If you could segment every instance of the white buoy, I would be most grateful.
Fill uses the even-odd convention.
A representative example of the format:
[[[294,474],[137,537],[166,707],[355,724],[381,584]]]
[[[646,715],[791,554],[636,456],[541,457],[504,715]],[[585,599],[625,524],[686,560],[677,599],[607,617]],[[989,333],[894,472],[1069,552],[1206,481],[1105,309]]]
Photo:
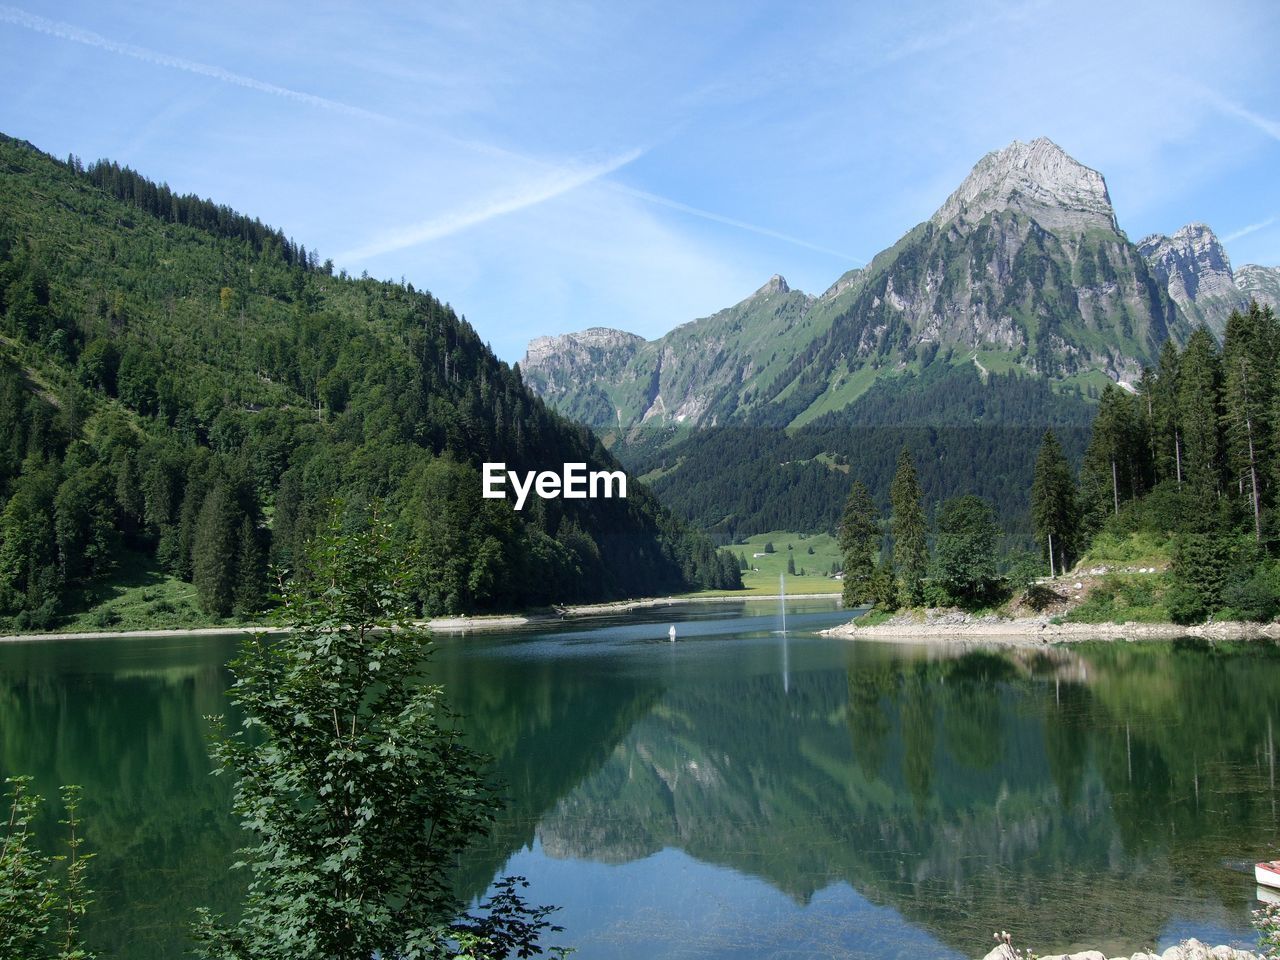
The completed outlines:
[[[670,642],[675,642],[677,633],[676,628],[673,623],[669,628],[668,634]]]

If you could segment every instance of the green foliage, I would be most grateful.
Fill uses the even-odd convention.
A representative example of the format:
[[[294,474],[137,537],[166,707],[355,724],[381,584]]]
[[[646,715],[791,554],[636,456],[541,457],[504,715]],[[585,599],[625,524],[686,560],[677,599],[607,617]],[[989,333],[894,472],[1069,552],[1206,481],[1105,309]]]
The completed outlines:
[[[949,603],[968,608],[980,607],[994,599],[999,584],[997,546],[1000,534],[990,504],[976,496],[966,495],[946,501],[939,509],[936,520],[937,531],[932,579]]]
[[[1101,396],[1089,443],[1082,462],[1079,493],[1082,522],[1087,533],[1096,532],[1109,517],[1119,513],[1120,507],[1145,489],[1145,447],[1139,425],[1138,410],[1133,397],[1114,384],[1108,384]]]
[[[905,447],[899,455],[897,470],[890,488],[891,528],[893,539],[892,563],[902,583],[903,600],[917,606],[923,598],[923,581],[928,565],[928,528],[922,504],[922,495],[914,462],[909,449]]]
[[[147,554],[174,576],[195,583],[204,618],[246,617],[266,603],[266,564],[295,569],[335,495],[354,506],[385,499],[405,541],[430,542],[420,598],[432,610],[477,611],[678,592],[704,586],[732,588],[737,581],[708,540],[689,530],[635,482],[626,500],[554,501],[515,513],[508,504],[482,499],[477,470],[483,461],[502,461],[521,472],[575,461],[611,471],[619,466],[592,434],[554,414],[526,389],[519,370],[497,360],[468,323],[440,301],[408,285],[336,275],[277,230],[205,200],[181,196],[115,164],[65,165],[17,141],[0,137],[0,623],[32,629],[52,627],[88,587],[113,582],[122,550]]]
[[[216,740],[214,754],[223,771],[238,777],[234,808],[258,844],[242,852],[251,875],[242,915],[230,926],[204,911],[196,931],[204,957],[264,960],[367,960],[371,956],[499,958],[540,952],[539,936],[552,929],[546,908],[529,908],[517,894],[519,877],[505,881],[480,915],[465,915],[450,882],[459,855],[487,833],[500,802],[481,772],[483,758],[466,747],[440,686],[425,681],[421,672],[429,641],[412,623],[412,569],[394,548],[392,528],[375,517],[367,528],[344,534],[336,524],[310,545],[305,576],[286,585],[280,619],[291,631],[281,640],[250,639],[236,664],[232,698],[244,713],[243,729]]]
[[[851,476],[841,465],[856,464],[854,475],[865,482],[882,509],[890,508],[891,488],[904,446],[911,449],[923,503],[934,504],[955,495],[972,492],[1000,505],[1001,526],[1029,548],[1032,542],[1028,500],[1037,445],[1046,427],[1053,428],[1071,465],[1079,464],[1095,407],[1074,393],[1057,392],[1046,379],[1016,373],[992,374],[984,384],[971,363],[960,366],[937,362],[920,372],[882,380],[849,406],[795,428],[753,419],[700,430],[667,445],[650,441],[617,448],[621,457],[639,473],[662,471],[653,486],[666,505],[704,530],[734,540],[748,535],[780,529],[808,532],[834,531]]]
[[[1036,540],[1041,548],[1041,555],[1048,559],[1051,573],[1066,570],[1075,556],[1079,534],[1078,498],[1074,480],[1058,440],[1052,431],[1048,430],[1044,434],[1033,472],[1031,491],[1031,518]]]
[[[1252,911],[1251,922],[1259,934],[1258,949],[1262,951],[1260,955],[1270,960],[1280,956],[1280,905],[1272,904],[1264,904],[1260,909]]]
[[[1175,622],[1185,624],[1201,621],[1222,606],[1224,590],[1234,575],[1238,576],[1248,561],[1245,554],[1251,552],[1248,544],[1220,534],[1187,533],[1179,536],[1175,542],[1171,566],[1172,580],[1168,601],[1170,612]]]
[[[843,587],[843,602],[850,607],[876,602],[876,591],[873,583],[880,537],[880,517],[867,487],[860,481],[854,481],[846,499],[837,536],[837,543],[841,552],[844,572]]]
[[[1271,309],[1252,303],[1246,311],[1234,311],[1228,321],[1221,352],[1208,328],[1196,329],[1181,352],[1171,343],[1162,348],[1157,369],[1145,371],[1137,398],[1125,397],[1117,391],[1104,393],[1081,475],[1081,495],[1092,543],[1087,552],[1089,562],[1158,563],[1171,556],[1171,578],[1165,601],[1170,616],[1178,623],[1194,623],[1212,617],[1270,620],[1280,611],[1280,582],[1273,576],[1274,552],[1280,542],[1275,493],[1280,480],[1280,453],[1275,442],[1277,415],[1275,384],[1280,381],[1280,328]]]
[[[84,874],[93,855],[81,853],[83,838],[79,833],[81,821],[79,817],[80,791],[72,785],[64,788],[62,798],[66,819],[58,821],[67,829],[67,854],[43,855],[33,845],[33,822],[43,799],[29,791],[30,777],[6,778],[7,823],[0,841],[0,956],[24,960],[92,960],[94,955],[85,949],[79,929],[87,907],[94,901]]]
[[[1165,577],[1156,575],[1110,575],[1092,589],[1085,601],[1070,611],[1065,618],[1068,622],[1093,623],[1166,622],[1170,619]]]

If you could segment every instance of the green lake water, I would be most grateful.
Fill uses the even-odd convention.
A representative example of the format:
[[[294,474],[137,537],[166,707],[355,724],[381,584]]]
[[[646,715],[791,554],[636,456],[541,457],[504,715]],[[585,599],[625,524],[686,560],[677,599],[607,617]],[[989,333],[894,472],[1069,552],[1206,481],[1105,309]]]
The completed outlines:
[[[1274,741],[1280,721],[1280,649],[1270,644],[1093,644],[1038,650],[981,650],[827,640],[814,631],[848,618],[825,600],[788,603],[787,634],[780,634],[776,602],[694,605],[504,634],[438,638],[432,666],[511,799],[490,840],[470,854],[458,877],[463,897],[481,897],[496,875],[523,874],[534,902],[561,904],[562,941],[584,958],[872,957],[981,956],[998,928],[1045,954],[1087,945],[1129,953],[1194,935],[1216,942],[1250,943],[1249,911],[1256,907],[1251,864],[1280,852]],[[194,907],[233,910],[240,886],[228,869],[239,841],[226,780],[209,775],[205,715],[224,712],[234,637],[0,644],[0,774],[31,773],[47,796],[69,781],[83,785],[96,900],[89,933],[104,957],[179,957]],[[52,815],[41,836],[49,844],[58,837]]]

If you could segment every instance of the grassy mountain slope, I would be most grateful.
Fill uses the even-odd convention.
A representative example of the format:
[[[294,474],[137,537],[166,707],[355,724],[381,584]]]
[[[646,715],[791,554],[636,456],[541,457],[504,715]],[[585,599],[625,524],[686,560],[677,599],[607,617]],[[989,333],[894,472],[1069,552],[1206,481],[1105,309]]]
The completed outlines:
[[[721,585],[722,571],[714,552],[633,483],[628,500],[538,501],[518,515],[507,502],[481,500],[478,464],[501,459],[512,469],[554,469],[571,460],[614,470],[618,465],[589,431],[551,412],[448,306],[411,286],[338,276],[280,233],[208,201],[177,196],[127,169],[58,162],[25,143],[0,139],[0,404],[0,611],[20,627],[56,624],[68,589],[111,578],[121,549],[142,554],[168,573],[195,584],[202,608],[219,616],[246,613],[265,602],[267,562],[293,565],[335,496],[357,517],[376,498],[418,555],[426,611],[483,609]]]

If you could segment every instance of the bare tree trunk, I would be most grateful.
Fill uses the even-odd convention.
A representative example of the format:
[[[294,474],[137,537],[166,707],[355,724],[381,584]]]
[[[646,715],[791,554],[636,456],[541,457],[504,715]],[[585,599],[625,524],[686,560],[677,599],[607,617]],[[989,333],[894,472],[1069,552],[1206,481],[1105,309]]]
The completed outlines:
[[[1252,431],[1251,418],[1246,418],[1246,426],[1248,441],[1251,488],[1251,496],[1255,525],[1255,538],[1259,543],[1261,539],[1260,506],[1258,483],[1257,465]]]

